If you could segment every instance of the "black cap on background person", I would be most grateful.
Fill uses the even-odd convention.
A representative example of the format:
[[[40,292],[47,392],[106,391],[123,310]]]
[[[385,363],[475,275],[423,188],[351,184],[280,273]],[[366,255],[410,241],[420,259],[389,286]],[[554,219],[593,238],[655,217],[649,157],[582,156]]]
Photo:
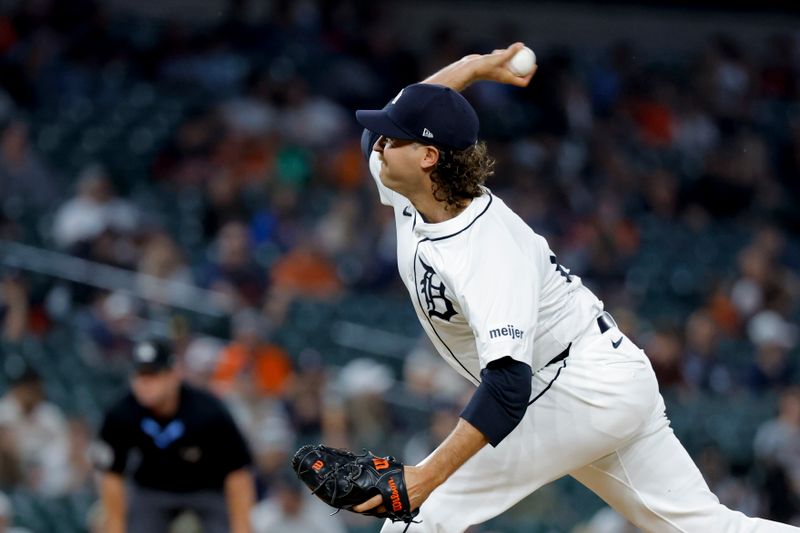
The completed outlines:
[[[130,378],[131,389],[134,396],[141,406],[151,411],[157,416],[166,417],[172,416],[178,410],[181,384],[181,378],[175,367],[176,358],[171,343],[163,339],[155,338],[149,338],[136,343],[133,347],[131,353],[132,372]]]
[[[154,374],[174,368],[175,363],[175,356],[171,344],[165,340],[159,339],[146,339],[135,344],[132,350],[132,360],[135,373],[140,374]]]

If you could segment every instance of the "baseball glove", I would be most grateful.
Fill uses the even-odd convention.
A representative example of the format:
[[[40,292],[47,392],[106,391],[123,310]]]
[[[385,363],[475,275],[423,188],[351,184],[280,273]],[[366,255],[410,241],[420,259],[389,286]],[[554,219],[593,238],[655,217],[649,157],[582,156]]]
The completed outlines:
[[[372,516],[411,523],[419,510],[411,510],[404,478],[403,464],[392,457],[378,457],[367,451],[358,455],[346,450],[332,448],[322,445],[305,445],[296,452],[292,460],[292,467],[299,478],[310,488],[312,492],[332,507],[349,510],[378,494],[383,497],[383,511],[377,511],[378,507],[363,513]]]

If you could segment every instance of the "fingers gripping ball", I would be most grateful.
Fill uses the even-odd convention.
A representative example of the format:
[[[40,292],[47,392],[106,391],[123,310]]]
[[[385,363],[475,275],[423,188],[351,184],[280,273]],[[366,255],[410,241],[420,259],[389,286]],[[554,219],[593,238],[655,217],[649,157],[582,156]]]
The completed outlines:
[[[533,51],[527,47],[522,47],[508,62],[508,68],[511,73],[518,77],[524,77],[531,73],[536,63],[536,57]]]
[[[320,445],[305,445],[297,451],[292,460],[292,468],[300,479],[310,488],[313,493],[332,507],[349,510],[378,494],[383,497],[383,510],[374,509],[364,513],[372,516],[410,523],[417,514],[418,510],[411,511],[405,483],[403,464],[392,457],[378,457],[369,452],[356,455],[349,451]]]

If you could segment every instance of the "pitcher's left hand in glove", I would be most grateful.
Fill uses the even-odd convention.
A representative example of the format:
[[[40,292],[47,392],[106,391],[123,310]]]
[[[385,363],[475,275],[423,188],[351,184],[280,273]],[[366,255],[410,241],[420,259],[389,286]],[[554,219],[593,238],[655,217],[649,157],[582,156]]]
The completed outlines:
[[[391,457],[378,457],[369,452],[357,455],[345,450],[333,448],[322,445],[305,445],[297,451],[292,460],[293,469],[300,479],[320,498],[328,504],[338,509],[350,510],[377,495],[382,497],[383,505],[363,512],[363,514],[409,523],[418,513],[418,509],[411,511],[404,475],[404,464]]]

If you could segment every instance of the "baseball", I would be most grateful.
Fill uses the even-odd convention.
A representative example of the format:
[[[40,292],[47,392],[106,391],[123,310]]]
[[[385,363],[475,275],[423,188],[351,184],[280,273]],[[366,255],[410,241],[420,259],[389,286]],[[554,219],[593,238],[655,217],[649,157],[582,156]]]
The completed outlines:
[[[534,52],[528,47],[524,47],[515,54],[508,63],[508,68],[511,73],[519,77],[524,77],[531,73],[536,62],[536,57]]]

